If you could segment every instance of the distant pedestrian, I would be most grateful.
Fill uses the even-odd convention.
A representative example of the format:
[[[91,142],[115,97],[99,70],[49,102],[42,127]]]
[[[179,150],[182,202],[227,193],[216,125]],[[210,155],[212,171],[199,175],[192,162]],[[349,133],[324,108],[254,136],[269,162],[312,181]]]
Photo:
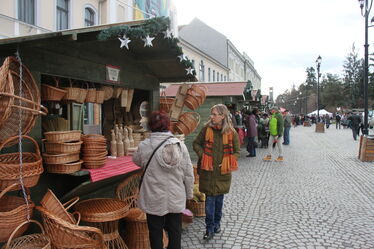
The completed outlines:
[[[325,118],[325,124],[327,129],[328,129],[331,123],[330,118],[328,114],[326,114],[324,120]]]
[[[257,129],[257,121],[256,117],[258,112],[258,109],[254,109],[248,116],[248,120],[247,118],[245,125],[247,130],[247,136],[248,140],[247,147],[248,154],[247,157],[254,157],[256,156],[255,139],[258,134]]]
[[[360,127],[362,121],[360,116],[355,113],[350,113],[350,117],[349,115],[348,120],[350,121],[350,125],[351,127],[354,140],[357,140],[357,136],[359,135],[359,131]]]
[[[337,113],[335,117],[336,121],[336,129],[339,129],[337,128],[341,129],[341,117],[339,113]]]
[[[213,238],[214,233],[221,233],[221,220],[224,195],[229,192],[231,183],[231,172],[238,169],[238,165],[237,160],[240,154],[240,147],[238,135],[233,126],[228,109],[224,104],[216,104],[211,109],[210,119],[201,130],[193,142],[193,148],[198,156],[199,191],[206,194],[205,210],[206,216],[205,220],[206,226],[206,231],[203,237],[204,240],[209,240]]]
[[[271,161],[272,159],[273,143],[275,142],[277,145],[279,155],[276,161],[281,162],[284,160],[283,155],[282,139],[283,134],[284,124],[282,116],[279,112],[279,111],[278,107],[274,106],[271,110],[271,116],[269,122],[269,130],[270,134],[269,136],[268,151],[269,149],[268,155],[263,159],[266,161]]]
[[[285,110],[284,114],[283,112],[284,128],[284,140],[283,145],[289,145],[290,143],[290,136],[291,122],[291,117],[289,113],[289,110]]]

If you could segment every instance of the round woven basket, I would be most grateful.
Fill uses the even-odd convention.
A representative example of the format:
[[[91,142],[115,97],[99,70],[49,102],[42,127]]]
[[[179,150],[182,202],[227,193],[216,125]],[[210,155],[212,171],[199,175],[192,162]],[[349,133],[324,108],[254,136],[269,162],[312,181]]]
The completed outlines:
[[[183,134],[186,136],[193,132],[196,129],[200,122],[200,116],[198,113],[194,112],[186,112],[181,115],[180,116],[178,121],[176,125],[175,124],[175,129],[178,133]]]
[[[69,153],[56,155],[52,155],[47,153],[43,153],[43,157],[44,163],[49,164],[64,164],[79,161],[80,157],[80,153],[79,151],[77,152]]]
[[[45,151],[49,154],[55,155],[69,153],[80,152],[82,143],[84,143],[82,141],[76,142],[67,143],[63,142],[52,142],[44,141]]]
[[[66,142],[80,141],[81,139],[81,131],[79,130],[73,130],[71,131],[57,131],[45,132],[44,135],[48,143],[49,142],[53,142],[57,143]]]
[[[9,186],[3,190],[0,194],[0,242],[4,242],[8,240],[9,237],[15,229],[18,226],[27,220],[27,213],[31,218],[35,204],[31,201],[30,194],[27,188],[26,189],[27,196],[28,202],[28,206],[23,197],[13,196],[5,196],[6,193],[12,189],[20,189],[19,182],[18,182]],[[27,229],[27,225],[17,230],[14,236],[17,237],[23,234]]]
[[[191,200],[187,200],[186,207],[187,209],[191,210],[195,217],[202,217],[206,215],[205,212],[205,202],[196,202]]]
[[[37,221],[33,220],[29,220],[22,223],[13,231],[9,238],[7,242],[2,248],[3,249],[50,249],[51,247],[51,243],[50,239],[45,233],[42,225]],[[38,225],[42,233],[40,234],[33,234],[27,235],[13,239],[16,237],[17,232],[24,226],[31,224],[29,223],[34,223]]]
[[[80,170],[83,162],[81,159],[80,161],[76,162],[61,164],[45,164],[45,166],[48,172],[52,173],[63,174],[68,174],[76,172]]]

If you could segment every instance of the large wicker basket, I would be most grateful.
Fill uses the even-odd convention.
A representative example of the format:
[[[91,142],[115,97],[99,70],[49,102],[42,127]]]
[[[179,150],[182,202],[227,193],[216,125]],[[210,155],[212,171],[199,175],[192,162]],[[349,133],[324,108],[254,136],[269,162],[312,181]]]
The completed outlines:
[[[50,239],[45,233],[42,225],[37,221],[33,220],[29,220],[22,223],[13,231],[9,238],[7,242],[2,248],[3,249],[50,249],[51,247],[51,243]],[[30,223],[34,223],[38,225],[42,233],[40,234],[33,234],[27,235],[20,237],[14,239],[14,238],[16,234],[22,227],[26,225],[28,226]]]
[[[57,131],[45,132],[44,135],[47,141],[49,142],[53,142],[58,143],[67,142],[80,141],[81,139],[81,131],[79,130],[73,130],[71,131]]]
[[[56,86],[52,86],[47,84],[41,84],[41,97],[43,101],[61,101],[64,96],[66,95],[67,91],[63,89],[59,88],[59,80],[56,78],[54,78],[54,80],[56,84]]]
[[[72,142],[68,143],[64,142],[52,142],[44,141],[45,151],[49,154],[56,154],[54,155],[69,153],[80,152],[82,143],[84,143],[82,141],[76,142]]]
[[[80,161],[76,162],[61,164],[45,164],[45,166],[47,170],[49,173],[64,174],[68,174],[76,172],[80,170],[83,162],[81,159]]]
[[[52,155],[47,153],[43,153],[43,159],[45,164],[64,164],[79,161],[80,157],[80,152],[78,151],[79,152],[65,153],[67,154]]]
[[[35,153],[27,152],[22,152],[22,172],[23,182],[25,186],[30,188],[35,186],[38,181],[40,176],[43,172],[42,160],[38,144],[34,139],[28,136],[22,136],[22,140],[27,139],[33,143],[35,147]],[[4,189],[13,184],[19,182],[20,176],[20,152],[10,153],[0,155],[0,190]],[[20,138],[16,136],[8,139],[2,144],[0,146],[0,151],[8,144]],[[21,189],[19,185],[17,185],[17,189]],[[16,191],[16,188],[11,189]]]
[[[28,206],[23,197],[13,196],[6,196],[5,194],[12,189],[17,189],[21,188],[16,186],[20,183],[14,183],[3,190],[0,194],[0,242],[6,241],[15,229],[19,225],[27,220],[27,216],[32,217],[34,207],[34,203],[31,201],[30,194],[27,188],[26,189],[27,196],[28,202]],[[23,234],[27,230],[27,226],[24,226],[20,229],[18,229],[14,236],[19,236]]]
[[[187,200],[186,207],[187,209],[191,210],[195,217],[202,217],[206,215],[205,212],[205,202],[198,202],[191,200]]]
[[[74,88],[71,80],[69,80],[70,86],[71,87],[68,87],[62,88],[67,91],[66,95],[63,98],[63,100],[78,102],[80,100],[80,96],[81,92],[80,89],[82,88],[75,87]]]
[[[186,136],[193,132],[196,129],[200,122],[200,116],[198,113],[194,112],[186,112],[181,115],[180,116],[178,121],[175,125],[174,128],[176,132],[180,134],[184,134]]]

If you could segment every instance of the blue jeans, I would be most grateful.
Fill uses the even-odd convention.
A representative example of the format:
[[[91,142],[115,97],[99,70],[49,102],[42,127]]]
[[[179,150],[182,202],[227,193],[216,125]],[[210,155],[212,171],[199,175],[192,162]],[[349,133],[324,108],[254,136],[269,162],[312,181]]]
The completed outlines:
[[[289,145],[290,141],[290,128],[292,127],[284,127],[284,144]]]
[[[205,208],[206,216],[205,220],[206,224],[206,231],[210,233],[213,233],[215,229],[219,228],[222,215],[222,211],[224,195],[222,194],[223,195],[213,196],[206,196]]]
[[[247,150],[250,155],[256,156],[255,141],[255,137],[248,137],[248,139]]]

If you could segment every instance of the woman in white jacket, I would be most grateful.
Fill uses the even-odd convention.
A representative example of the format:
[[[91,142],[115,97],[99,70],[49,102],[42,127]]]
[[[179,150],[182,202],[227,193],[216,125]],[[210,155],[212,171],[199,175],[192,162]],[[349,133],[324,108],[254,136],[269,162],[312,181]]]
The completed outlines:
[[[194,179],[193,172],[193,168],[187,148],[179,139],[175,138],[169,130],[170,124],[170,120],[167,114],[163,112],[155,111],[150,115],[148,124],[151,131],[150,137],[141,142],[133,156],[133,162],[143,168],[145,172],[143,180],[141,184],[138,202],[138,207],[147,214],[147,221],[149,232],[149,236],[152,249],[163,249],[163,229],[167,230],[169,240],[168,249],[181,249],[182,213],[185,208],[186,199],[191,199],[193,196],[193,185]],[[147,163],[155,149],[156,150],[147,168],[145,169]]]

